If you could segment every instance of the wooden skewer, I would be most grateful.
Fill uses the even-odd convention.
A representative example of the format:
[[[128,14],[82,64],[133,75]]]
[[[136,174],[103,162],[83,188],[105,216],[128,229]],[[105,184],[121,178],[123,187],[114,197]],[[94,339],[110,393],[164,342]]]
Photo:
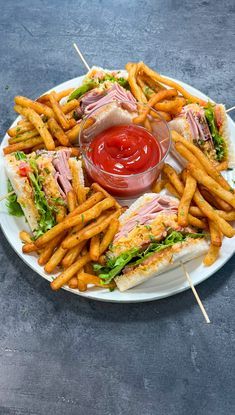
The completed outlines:
[[[182,263],[184,262],[180,262],[185,275],[188,281],[194,295],[200,308],[203,315],[206,321],[206,323],[210,323],[210,320],[206,311],[194,286],[190,276],[186,269],[184,264]]]
[[[8,193],[3,196],[0,197],[0,202],[5,199],[14,194],[15,192],[16,191],[12,191]]]
[[[88,70],[89,72],[91,68],[90,67],[83,56],[81,52],[76,44],[77,43],[73,43],[73,45],[79,56],[85,66]]]
[[[226,110],[226,113],[228,113],[233,110],[235,109],[235,106],[232,107]]]

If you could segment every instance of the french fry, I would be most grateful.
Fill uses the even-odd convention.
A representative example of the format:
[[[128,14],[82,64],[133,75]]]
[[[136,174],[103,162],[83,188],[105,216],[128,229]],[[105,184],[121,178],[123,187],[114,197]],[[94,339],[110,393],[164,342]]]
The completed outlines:
[[[32,100],[22,96],[16,96],[14,99],[15,102],[18,107],[19,104],[19,106],[33,109],[36,113],[40,115],[42,114],[47,116],[48,117],[53,117],[54,114],[53,113],[52,109],[45,105],[36,101],[32,101]]]
[[[85,246],[87,242],[88,241],[82,241],[81,243],[72,248],[68,250],[62,261],[62,264],[64,268],[66,268],[70,266],[74,262]]]
[[[159,111],[158,109],[158,114],[167,122],[171,121],[172,118],[170,114],[164,111]]]
[[[42,251],[38,259],[38,264],[42,266],[43,265],[44,265],[48,262],[52,255],[56,247],[59,246],[62,241],[66,235],[66,233],[62,233],[52,240]]]
[[[56,214],[56,222],[57,224],[62,222],[66,216],[66,210],[65,206],[60,206],[59,205],[58,210]]]
[[[92,263],[91,262],[87,262],[89,263],[85,264],[84,268],[84,272],[89,274],[96,275],[93,269]]]
[[[70,143],[68,138],[61,127],[60,126],[54,118],[50,118],[47,123],[50,131],[52,135],[56,137],[61,145],[64,146],[69,146]]]
[[[56,100],[59,102],[62,98],[66,97],[71,94],[74,90],[74,88],[70,88],[56,93]],[[41,96],[36,100],[39,102],[46,103],[50,100],[49,99],[50,94],[46,94]]]
[[[3,148],[3,151],[5,155],[18,151],[22,151],[33,148],[35,146],[43,143],[43,139],[39,136],[28,140],[10,145]]]
[[[154,107],[157,111],[161,111],[168,112],[173,114],[177,114],[182,108],[183,104],[181,99],[179,98],[181,97],[178,97],[174,100],[165,100],[161,102],[156,103],[154,106]]]
[[[113,219],[117,217],[121,214],[121,210],[117,211],[105,218],[102,222],[103,223],[95,224],[91,227],[86,227],[82,229],[78,232],[73,235],[70,236],[64,240],[63,245],[64,248],[71,248],[79,243],[84,240],[87,240],[100,233],[108,226]]]
[[[74,210],[76,207],[76,196],[74,190],[70,190],[67,194],[67,201],[69,212],[75,211]]]
[[[165,188],[167,189],[169,193],[176,197],[180,199],[180,195],[175,188],[170,182],[166,182],[165,184]]]
[[[99,255],[101,255],[106,251],[113,239],[118,230],[119,226],[119,222],[118,219],[114,219],[110,224],[107,229],[100,244]]]
[[[206,255],[203,260],[204,265],[209,266],[210,266],[215,262],[219,255],[220,247],[216,246],[212,244],[211,243],[208,251]]]
[[[49,260],[46,264],[44,268],[45,272],[50,273],[52,273],[55,269],[61,262],[65,255],[67,251],[67,250],[62,247],[62,245],[60,245],[55,251]]]
[[[180,201],[178,209],[178,221],[179,225],[185,227],[188,225],[189,221],[189,210],[192,199],[194,194],[197,187],[197,183],[195,179],[189,174],[187,174],[186,182],[185,185],[181,200]]]
[[[30,243],[29,244],[32,242],[32,238],[30,234],[26,231],[22,230],[24,231],[20,231],[19,236],[22,242],[26,243]]]
[[[226,161],[224,161],[222,162],[216,166],[216,170],[220,172],[221,171],[227,170],[228,168],[228,162]]]
[[[48,151],[49,150],[54,150],[55,148],[55,144],[52,137],[47,128],[40,117],[34,110],[30,108],[26,108],[16,105],[14,108],[16,112],[28,118],[31,123],[32,123],[39,133],[43,140]],[[27,142],[29,141],[28,139]]]
[[[49,99],[51,103],[53,110],[57,120],[65,131],[69,129],[69,123],[59,104],[56,99],[56,95],[54,91],[52,91],[49,96]],[[53,115],[52,116],[53,118]]]
[[[209,203],[214,207],[219,210],[231,211],[232,209],[231,205],[230,205],[226,202],[220,198],[209,191],[206,187],[202,185],[198,185],[198,187],[200,191],[203,196],[207,201]]]
[[[148,102],[148,106],[145,107],[142,113],[142,114],[137,117],[133,119],[133,122],[138,124],[144,122],[146,118],[150,111],[151,107],[153,107],[160,101],[167,98],[171,98],[178,95],[177,91],[174,89],[170,89],[168,90],[164,90],[160,91],[152,96]]]
[[[29,150],[32,152],[34,152],[38,150],[45,149],[45,145],[43,141],[43,139],[41,143],[41,144],[36,145]]]
[[[199,169],[192,164],[193,163],[188,163],[187,167],[191,174],[197,181],[199,183],[205,186],[209,191],[218,196],[223,200],[225,201],[235,208],[235,197],[234,193],[226,190],[222,187],[221,186],[218,182],[208,175],[205,175],[204,171]]]
[[[151,192],[158,193],[165,187],[166,181],[165,179],[156,179],[152,186],[151,190],[153,191]]]
[[[137,73],[138,75],[139,64],[133,63],[128,63],[126,66],[126,68],[128,72],[128,80],[132,94],[134,95],[138,102],[147,103],[147,99],[141,88],[139,86],[136,81]]]
[[[87,289],[87,285],[84,281],[80,279],[80,275],[84,272],[84,267],[88,264],[84,264],[86,265],[77,273],[77,287],[80,292],[85,292]]]
[[[72,186],[74,191],[76,195],[77,200],[79,205],[83,203],[86,199],[86,190],[83,185],[81,185],[77,171],[77,166],[74,162],[70,162],[72,163],[69,163],[70,169],[72,176]]]
[[[108,209],[113,206],[113,202],[111,198],[107,198],[102,201],[97,203],[96,205],[80,214],[76,214],[77,208],[72,212],[60,223],[59,223],[49,230],[43,235],[37,239],[36,243],[37,247],[42,247],[51,240],[55,238],[61,232],[67,229],[69,229],[77,225],[84,225],[88,222],[98,217],[103,211]],[[67,247],[70,248],[70,246]]]
[[[193,198],[195,202],[200,209],[205,215],[209,219],[215,222],[218,226],[222,233],[226,236],[230,238],[234,236],[235,235],[235,231],[232,227],[232,226],[227,223],[222,217],[218,215],[214,209],[211,206],[203,197],[198,189],[197,189],[194,194],[194,198]]]
[[[22,125],[18,125],[17,123],[17,126],[7,130],[8,135],[11,137],[15,137],[17,135],[24,133],[28,131],[30,131],[34,128],[32,124],[30,122],[26,122]]]
[[[221,247],[222,243],[222,238],[221,233],[216,223],[210,220],[209,221],[209,227],[211,240],[211,244],[218,247]]]
[[[168,178],[171,183],[175,188],[180,195],[181,196],[182,196],[184,189],[184,187],[177,174],[173,167],[168,164],[165,164],[163,168],[163,171],[164,173]]]
[[[22,247],[22,251],[23,253],[27,253],[36,252],[38,249],[34,242],[28,242],[30,243],[25,243]]]
[[[194,164],[194,166],[203,170],[205,170],[203,166],[198,159],[183,143],[179,142],[175,142],[175,148],[180,155],[188,161]]]
[[[81,127],[82,123],[78,123],[80,124],[76,124],[71,130],[67,131],[67,133],[66,134],[70,142],[71,143],[75,143],[77,141],[78,143],[78,137]],[[95,121],[91,118],[89,118],[86,122],[84,126],[84,130],[86,128],[89,128],[94,122]]]
[[[31,130],[33,131],[28,131],[24,133],[23,133],[11,138],[8,140],[9,144],[13,144],[28,140],[29,139],[40,136],[39,135],[38,132],[36,129]]]
[[[61,109],[64,114],[67,114],[72,111],[79,106],[79,103],[77,99],[73,99],[75,100],[72,100],[63,105],[61,105]]]
[[[183,87],[176,82],[167,78],[162,76],[148,67],[148,66],[141,62],[140,65],[140,69],[147,75],[153,79],[154,81],[159,82],[164,85],[171,86],[169,87],[174,88],[181,93],[184,97],[192,102],[196,102],[200,104],[201,105],[205,105],[206,103],[205,101],[192,95],[186,91]]]
[[[194,226],[196,228],[202,229],[206,229],[207,228],[207,224],[202,220],[196,217],[195,217],[189,213],[188,216],[188,224]]]
[[[53,280],[50,284],[52,290],[57,290],[67,283],[84,265],[90,261],[90,255],[88,252],[87,254],[79,258],[69,267]]]
[[[99,287],[106,288],[115,288],[115,286],[116,286],[114,282],[107,284],[102,284],[100,278],[94,275],[85,273],[86,272],[82,272],[78,275],[78,279],[82,281],[84,283],[88,285],[89,284],[91,284]]]
[[[189,211],[189,213],[196,217],[205,217],[204,213],[198,208],[200,207],[194,206],[190,206]]]
[[[216,212],[219,216],[227,221],[235,221],[235,212],[234,210],[230,212],[226,212],[221,210],[216,210]]]
[[[91,238],[90,245],[90,256],[92,261],[97,261],[100,255],[100,234],[96,234]]]
[[[231,191],[231,187],[229,184],[223,177],[218,170],[218,168],[214,166],[211,162],[199,148],[187,140],[182,137],[181,135],[174,131],[171,132],[171,133],[173,141],[175,142],[179,141],[180,142],[196,157],[198,161],[203,167],[203,168],[208,174],[210,176],[216,181],[226,190]],[[189,161],[195,164],[195,159]]]
[[[68,282],[68,284],[69,288],[74,289],[76,289],[78,286],[78,282],[77,277],[72,277]]]
[[[113,202],[114,202],[114,206],[118,209],[122,208],[121,207],[121,206],[114,197],[111,196],[105,189],[101,187],[98,183],[94,182],[93,184],[92,182],[91,189],[92,189],[97,192],[102,192],[105,198],[106,197],[112,198]]]

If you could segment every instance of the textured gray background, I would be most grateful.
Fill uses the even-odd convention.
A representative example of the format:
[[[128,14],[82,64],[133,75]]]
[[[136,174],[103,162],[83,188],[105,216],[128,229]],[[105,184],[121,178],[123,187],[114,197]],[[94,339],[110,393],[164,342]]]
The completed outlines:
[[[213,323],[206,326],[190,291],[165,300],[151,303],[131,305],[106,304],[84,300],[63,291],[52,293],[47,282],[31,271],[16,255],[0,233],[1,276],[0,297],[1,324],[0,335],[0,414],[132,415],[197,415],[225,415],[235,413],[234,382],[234,301],[235,291],[233,258],[216,274],[197,288],[207,309]],[[0,111],[0,130],[2,135],[15,117],[12,107],[14,94],[23,94],[33,98],[57,84],[84,73],[84,69],[72,47],[72,41],[77,41],[90,63],[112,68],[122,68],[128,60],[142,60],[159,71],[187,82],[207,93],[215,100],[224,102],[228,106],[234,105],[234,54],[234,1],[179,1],[160,0],[133,1],[25,0],[0,0]]]

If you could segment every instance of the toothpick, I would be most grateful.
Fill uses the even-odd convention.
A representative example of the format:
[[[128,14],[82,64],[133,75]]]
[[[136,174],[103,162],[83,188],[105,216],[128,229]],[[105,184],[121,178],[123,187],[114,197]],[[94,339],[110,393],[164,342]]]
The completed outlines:
[[[226,113],[228,113],[233,110],[235,109],[235,106],[232,107],[226,110]]]
[[[73,45],[79,56],[85,66],[88,70],[89,72],[91,68],[90,67],[83,56],[81,52],[76,44],[77,43],[73,43]]]
[[[12,191],[8,193],[3,196],[0,197],[0,202],[5,199],[14,194],[15,192],[16,191]]]
[[[194,295],[200,308],[203,315],[206,321],[206,323],[210,323],[210,320],[204,307],[194,286],[190,276],[186,269],[184,264],[181,262],[180,262],[185,275],[188,281]]]

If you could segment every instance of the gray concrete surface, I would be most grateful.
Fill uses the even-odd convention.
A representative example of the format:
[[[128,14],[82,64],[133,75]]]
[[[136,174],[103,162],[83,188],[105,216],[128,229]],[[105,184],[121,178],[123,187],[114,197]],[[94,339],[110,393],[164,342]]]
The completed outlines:
[[[0,337],[0,414],[41,415],[127,415],[227,415],[235,412],[234,384],[234,304],[235,288],[234,257],[210,279],[197,287],[212,320],[211,326],[205,324],[190,291],[158,302],[131,305],[98,303],[81,299],[63,291],[52,293],[47,282],[31,271],[16,255],[1,233],[0,272],[1,276],[0,297],[1,322]],[[0,130],[2,135],[14,119],[13,96],[19,94],[35,97],[52,86],[84,73],[84,69],[72,47],[72,41],[78,42],[89,63],[122,69],[127,61],[142,60],[159,71],[187,82],[207,93],[215,100],[230,106],[235,104],[234,69],[235,51],[234,49],[234,1],[181,1],[177,0],[113,1],[0,0],[0,111]]]

